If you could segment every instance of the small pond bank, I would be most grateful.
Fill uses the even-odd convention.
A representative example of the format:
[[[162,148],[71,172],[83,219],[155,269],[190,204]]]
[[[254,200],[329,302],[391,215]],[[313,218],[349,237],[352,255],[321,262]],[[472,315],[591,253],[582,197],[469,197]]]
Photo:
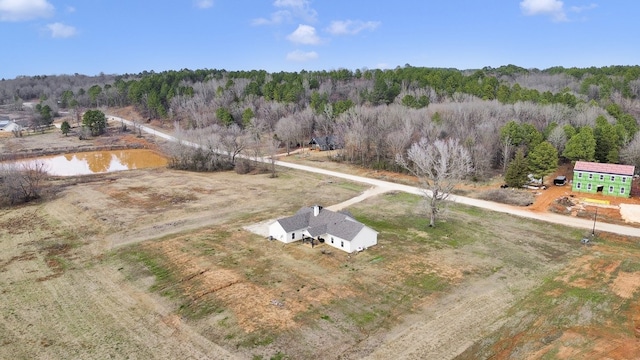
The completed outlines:
[[[0,153],[0,162],[7,161],[12,161],[31,158],[42,157],[64,154],[73,153],[104,151],[113,151],[131,149],[149,149],[149,146],[139,143],[132,143],[130,144],[121,144],[99,145],[88,144],[84,145],[62,147],[40,148],[21,149],[7,153]]]
[[[96,151],[73,152],[48,156],[40,156],[8,161],[3,163],[24,166],[31,168],[35,165],[40,166],[50,175],[55,176],[76,176],[81,175],[100,174],[128,170],[150,168],[167,167],[168,159],[162,155],[152,150],[143,148],[133,149],[130,147],[118,150],[111,150],[112,146]]]

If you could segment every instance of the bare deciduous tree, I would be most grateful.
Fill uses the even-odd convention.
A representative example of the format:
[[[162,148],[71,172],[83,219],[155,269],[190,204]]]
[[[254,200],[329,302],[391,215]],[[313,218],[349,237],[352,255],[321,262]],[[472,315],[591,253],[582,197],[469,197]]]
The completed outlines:
[[[22,202],[28,202],[32,200],[37,199],[41,196],[42,184],[47,175],[48,167],[42,162],[35,161],[18,164],[5,164],[0,167],[0,193],[3,199],[11,205]]]
[[[276,124],[275,129],[275,133],[277,134],[278,138],[282,140],[285,144],[287,152],[287,156],[290,152],[290,147],[291,143],[297,140],[300,133],[298,123],[293,116],[288,116],[280,119]]]
[[[503,168],[503,172],[506,172],[506,169],[511,159],[514,147],[512,143],[512,139],[507,135],[501,141],[502,162]]]
[[[236,156],[240,154],[244,150],[247,145],[248,139],[244,131],[236,124],[232,124],[231,126],[225,127],[219,127],[220,142],[229,157],[229,161],[233,164],[235,164]]]
[[[564,148],[567,142],[567,137],[563,127],[557,126],[549,133],[548,137],[548,141],[555,147],[560,155],[564,150]]]
[[[272,138],[271,138],[267,140],[267,149],[269,153],[270,157],[271,178],[275,178],[278,176],[276,170],[275,164],[280,142],[279,140]]]
[[[634,138],[627,144],[627,146],[620,151],[620,158],[624,164],[635,165],[637,172],[640,167],[640,132],[635,134]]]
[[[397,155],[396,162],[418,178],[421,187],[427,198],[427,208],[430,218],[430,227],[434,227],[437,218],[444,206],[444,202],[449,196],[454,187],[468,174],[472,171],[472,163],[470,154],[465,147],[460,144],[457,139],[438,140],[430,143],[425,137],[418,142],[413,144],[407,152],[407,157]]]

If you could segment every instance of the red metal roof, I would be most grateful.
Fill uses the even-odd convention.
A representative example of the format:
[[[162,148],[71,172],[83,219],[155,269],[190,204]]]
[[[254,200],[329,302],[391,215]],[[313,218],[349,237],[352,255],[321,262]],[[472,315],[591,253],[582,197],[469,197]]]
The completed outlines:
[[[612,164],[604,163],[587,162],[583,161],[577,161],[574,167],[574,171],[581,171],[610,174],[623,175],[633,176],[635,168],[635,166],[629,165]]]

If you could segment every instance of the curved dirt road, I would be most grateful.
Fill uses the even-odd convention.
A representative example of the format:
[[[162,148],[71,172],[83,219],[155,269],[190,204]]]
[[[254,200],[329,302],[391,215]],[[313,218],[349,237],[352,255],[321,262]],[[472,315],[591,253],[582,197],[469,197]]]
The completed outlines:
[[[572,217],[551,213],[539,213],[513,206],[461,196],[451,195],[448,200],[463,204],[522,217],[584,229],[592,230],[594,224],[592,220]],[[338,210],[356,202],[363,200],[367,197],[390,191],[400,191],[420,195],[426,194],[421,188],[400,184],[322,169],[309,166],[285,162],[277,160],[274,164],[283,167],[326,175],[372,185],[378,189],[368,191],[357,197],[344,203],[335,205],[329,209]],[[640,237],[640,229],[628,226],[597,222],[595,230],[627,236]],[[177,139],[173,136],[144,125],[136,124],[143,131],[166,140],[176,142],[181,141],[186,145],[196,147],[201,145]],[[115,116],[107,115],[108,118],[133,126],[134,122]],[[264,156],[260,161],[267,163],[272,161]]]

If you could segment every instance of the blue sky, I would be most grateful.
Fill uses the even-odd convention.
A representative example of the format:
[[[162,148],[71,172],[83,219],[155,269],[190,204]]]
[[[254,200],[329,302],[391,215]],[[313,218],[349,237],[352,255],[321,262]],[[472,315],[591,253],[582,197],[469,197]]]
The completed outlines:
[[[136,73],[146,70],[212,69],[286,71],[379,68],[393,68],[404,65],[469,69],[512,64],[528,68],[544,69],[552,66],[579,67],[618,65],[638,65],[640,57],[638,15],[640,11],[640,1],[631,0],[435,0],[93,0],[0,0],[0,78],[13,78],[20,75],[51,75],[80,73],[85,75]]]

